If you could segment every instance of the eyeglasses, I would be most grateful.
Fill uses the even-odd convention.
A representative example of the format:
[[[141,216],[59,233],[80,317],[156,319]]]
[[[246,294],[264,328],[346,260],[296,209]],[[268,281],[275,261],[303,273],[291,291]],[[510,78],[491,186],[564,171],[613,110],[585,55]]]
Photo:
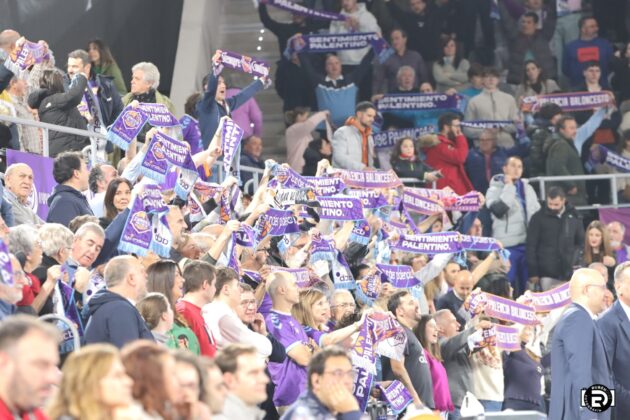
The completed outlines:
[[[341,309],[348,308],[354,308],[357,306],[353,303],[341,303],[341,304],[330,306],[333,308],[343,308]]]
[[[254,299],[250,299],[252,300],[242,300],[240,303],[241,306],[246,307],[251,306],[255,306],[257,303],[258,302]]]
[[[339,370],[328,371],[324,371],[323,374],[326,375],[331,375],[337,379],[340,380],[346,378],[350,379],[354,381],[356,378],[356,374],[354,370],[346,371],[345,371],[338,369]]]

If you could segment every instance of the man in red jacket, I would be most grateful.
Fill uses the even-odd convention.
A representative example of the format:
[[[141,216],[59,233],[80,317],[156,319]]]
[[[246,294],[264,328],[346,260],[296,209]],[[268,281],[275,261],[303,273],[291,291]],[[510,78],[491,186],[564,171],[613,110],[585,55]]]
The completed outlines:
[[[436,146],[426,147],[423,150],[426,156],[426,164],[435,169],[441,171],[444,177],[437,181],[437,188],[441,189],[447,186],[453,189],[460,196],[474,189],[465,171],[464,164],[468,154],[468,142],[461,130],[461,118],[458,114],[452,113],[444,113],[438,120],[438,127],[440,131],[438,136],[439,142]]]

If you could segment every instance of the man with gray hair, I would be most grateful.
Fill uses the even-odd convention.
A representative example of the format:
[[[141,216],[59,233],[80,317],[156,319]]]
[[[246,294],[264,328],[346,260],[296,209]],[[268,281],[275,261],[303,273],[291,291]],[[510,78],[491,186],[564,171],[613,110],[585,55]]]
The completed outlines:
[[[396,76],[397,86],[391,93],[409,93],[414,90],[414,88],[416,85],[416,72],[412,66],[404,65],[398,69]]]
[[[42,419],[46,418],[40,408],[47,402],[58,384],[61,377],[58,367],[59,361],[58,346],[61,339],[59,332],[51,325],[25,315],[16,315],[0,323],[0,386],[0,419]]]
[[[80,266],[86,268],[90,268],[98,256],[103,246],[105,238],[105,234],[102,228],[98,225],[89,221],[80,227],[75,234],[69,259],[70,265]]]
[[[154,340],[150,330],[134,305],[140,299],[147,293],[147,276],[144,268],[139,260],[130,256],[119,256],[110,260],[105,268],[104,277],[107,288],[98,291],[89,302],[87,308],[89,318],[86,328],[84,337],[87,344],[103,342],[112,344],[119,348],[132,341],[142,339]]]
[[[6,169],[5,176],[5,181],[4,198],[11,206],[14,218],[14,225],[26,224],[37,226],[45,223],[34,211],[29,199],[37,201],[38,199],[36,191],[34,197],[31,197],[33,193],[33,183],[34,177],[32,169],[26,163],[16,163],[11,165]]]
[[[627,261],[617,266],[614,273],[616,290],[618,299],[609,310],[602,315],[597,324],[600,329],[609,363],[613,373],[616,396],[616,407],[612,408],[617,418],[622,418],[625,414],[630,413],[630,372],[627,368],[627,361],[630,354],[630,262]]]
[[[105,216],[104,203],[104,197],[110,182],[116,177],[118,176],[118,172],[112,165],[104,163],[100,163],[95,165],[94,165],[90,171],[89,180],[89,189],[85,194],[87,198],[94,215],[95,216],[100,218]]]

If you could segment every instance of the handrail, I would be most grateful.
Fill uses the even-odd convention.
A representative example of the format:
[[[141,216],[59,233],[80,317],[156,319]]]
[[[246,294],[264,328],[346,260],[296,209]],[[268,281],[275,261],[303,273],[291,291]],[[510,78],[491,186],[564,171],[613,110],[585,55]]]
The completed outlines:
[[[107,139],[106,135],[101,133],[92,131],[57,125],[34,120],[20,118],[4,115],[0,115],[0,121],[4,121],[11,122],[17,124],[25,125],[55,131],[65,133],[79,135],[87,137],[92,137],[104,139]]]
[[[66,317],[61,315],[53,314],[47,314],[38,318],[42,321],[46,321],[53,320],[60,321],[68,326],[72,334],[74,347],[73,351],[78,351],[81,345],[81,343],[78,330],[72,321]]]

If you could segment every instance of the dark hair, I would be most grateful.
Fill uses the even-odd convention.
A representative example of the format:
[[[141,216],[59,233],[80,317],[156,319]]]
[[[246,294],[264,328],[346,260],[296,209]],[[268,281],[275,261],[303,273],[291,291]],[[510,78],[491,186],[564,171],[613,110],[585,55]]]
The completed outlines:
[[[600,62],[593,60],[589,61],[588,61],[582,64],[582,70],[584,71],[592,67],[596,67],[600,69],[601,71],[601,66]]]
[[[78,49],[73,51],[68,54],[68,58],[79,59],[82,61],[84,66],[91,63],[90,62],[89,55],[86,51],[81,49]]]
[[[365,112],[370,109],[376,110],[376,109],[373,103],[369,101],[362,101],[357,104],[355,108],[355,113],[361,112]]]
[[[250,292],[254,293],[254,288],[248,284],[242,282],[238,284],[240,288],[242,293]]]
[[[256,349],[252,346],[238,343],[234,343],[227,346],[217,353],[217,355],[214,360],[217,366],[218,366],[222,373],[235,373],[238,369],[238,358],[243,355],[250,354],[257,354]]]
[[[468,71],[467,74],[468,79],[470,80],[471,78],[476,76],[481,77],[483,73],[483,67],[478,63],[471,63]]]
[[[530,86],[535,92],[540,94],[542,92],[543,82],[547,79],[542,68],[536,61],[532,60],[526,60],[524,64],[523,71],[523,86]],[[527,73],[527,67],[530,63],[534,65],[539,69],[539,74],[537,80],[531,85]]]
[[[347,359],[351,364],[351,360],[346,351],[346,350],[338,346],[334,345],[332,346],[328,346],[314,354],[308,366],[308,387],[311,391],[313,387],[312,380],[312,376],[315,374],[322,375],[325,370],[327,360],[334,357],[342,357]]]
[[[319,152],[324,142],[331,143],[328,139],[324,137],[320,137],[309,142],[308,147]]]
[[[493,76],[499,78],[500,78],[500,73],[498,69],[494,67],[484,67],[482,73],[482,77],[486,77]]]
[[[439,116],[438,121],[438,131],[442,131],[445,126],[450,126],[454,120],[461,120],[461,116],[458,114],[451,112],[447,112]]]
[[[554,199],[559,198],[557,197],[565,199],[566,198],[566,194],[563,188],[558,186],[553,186],[551,187],[550,187],[547,193],[547,198]]]
[[[216,270],[216,289],[215,296],[219,296],[223,287],[227,284],[235,280],[239,282],[239,276],[233,269],[226,267],[222,267]]]
[[[533,18],[535,24],[538,24],[539,20],[539,16],[534,12],[529,11],[531,12],[527,12],[522,15],[522,18]]]
[[[412,143],[414,147],[414,154],[416,151],[416,144],[414,140],[410,137],[408,136],[404,136],[397,141],[391,153],[390,158],[390,162],[392,165],[399,160],[399,157],[401,153],[402,145],[405,140],[410,140]]]
[[[538,116],[543,119],[549,121],[558,114],[562,114],[562,109],[559,105],[549,102],[542,105],[538,113]]]
[[[73,218],[68,224],[68,228],[72,233],[76,233],[80,227],[87,223],[92,223],[99,224],[99,218],[90,214],[80,215]]]
[[[430,344],[428,338],[426,335],[426,325],[435,317],[432,315],[422,315],[417,325],[413,330],[414,334],[418,339],[422,345],[422,347],[428,351],[435,359],[442,361],[439,343]]]
[[[191,261],[184,267],[183,276],[185,280],[184,285],[184,293],[194,292],[201,289],[204,282],[207,281],[210,285],[216,277],[216,271],[215,267],[204,261]]]
[[[55,68],[56,69],[47,69],[43,71],[40,79],[39,86],[41,89],[45,89],[50,95],[58,93],[65,93],[64,82],[64,77],[61,71]]]
[[[105,177],[101,168],[104,165],[101,163],[97,163],[99,164],[94,165],[90,171],[89,178],[89,188],[91,192],[95,194],[98,193],[98,182],[103,181]]]
[[[400,306],[402,298],[410,294],[411,293],[407,290],[403,289],[402,290],[398,290],[391,295],[388,301],[387,308],[389,312],[390,312],[396,316],[396,311],[399,306]]]
[[[389,36],[390,34],[390,42],[391,40],[392,35],[395,31],[399,31],[404,38],[408,38],[408,36],[407,32],[403,29],[399,27],[395,27],[390,31]]]
[[[299,106],[301,107],[297,107],[292,110],[286,111],[284,115],[285,117],[285,123],[287,127],[292,125],[295,123],[298,116],[305,113],[309,113],[310,109],[307,107],[303,107]]]
[[[584,25],[586,21],[591,19],[596,20],[594,16],[590,15],[584,15],[579,19],[578,24],[578,29],[581,30]]]
[[[110,65],[116,63],[115,59],[114,59],[110,49],[101,39],[93,39],[88,42],[88,45],[93,44],[99,52],[100,60],[100,66],[102,67],[106,65]]]
[[[480,279],[476,286],[484,292],[488,293],[508,299],[512,299],[510,291],[510,283],[506,275],[498,274],[488,274],[481,279]]]
[[[132,391],[134,399],[141,403],[145,411],[157,413],[159,417],[168,420],[172,420],[177,417],[174,408],[174,402],[169,397],[165,382],[166,375],[173,372],[164,372],[163,356],[171,357],[168,349],[148,340],[137,340],[124,347],[121,352],[122,361],[126,371],[133,381]]]
[[[71,179],[74,175],[74,171],[81,171],[82,155],[77,152],[64,152],[55,157],[53,168],[53,178],[58,184],[62,184]]]
[[[460,53],[460,49],[457,44],[456,37],[449,35],[444,35],[440,37],[441,45],[441,53],[452,40],[455,44],[456,48],[456,52],[453,58],[453,67],[456,68],[458,67],[462,59],[462,54]],[[442,55],[438,62],[440,65],[444,66],[445,62],[443,54]],[[470,73],[470,68],[469,71]]]
[[[111,221],[119,214],[119,210],[115,208],[113,201],[118,189],[119,185],[125,183],[129,187],[130,191],[134,188],[131,182],[125,178],[121,177],[117,177],[112,180],[108,186],[105,195],[104,200],[105,214],[105,218]]]
[[[175,277],[177,272],[181,275],[181,271],[178,265],[172,260],[160,260],[150,265],[147,269],[147,288],[149,292],[155,292],[163,294],[167,299],[175,314],[176,320],[182,325],[187,326],[185,319],[177,312],[175,299],[174,299],[172,290],[175,283]]]
[[[557,131],[564,129],[566,121],[575,121],[575,117],[569,114],[563,114],[558,120],[556,124],[556,129]]]
[[[197,118],[197,114],[196,107],[197,103],[201,100],[202,94],[198,92],[196,92],[189,96],[186,101],[184,107],[185,113],[193,117],[193,118]]]

